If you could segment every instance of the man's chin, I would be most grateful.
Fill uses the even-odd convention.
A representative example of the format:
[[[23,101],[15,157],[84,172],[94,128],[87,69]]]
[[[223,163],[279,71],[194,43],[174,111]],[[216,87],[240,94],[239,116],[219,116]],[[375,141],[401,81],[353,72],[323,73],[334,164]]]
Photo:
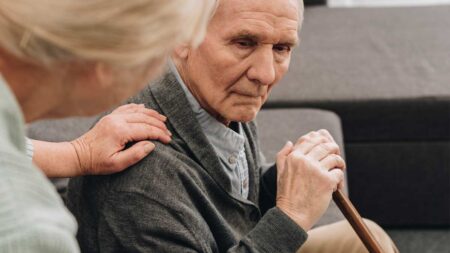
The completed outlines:
[[[251,111],[243,113],[237,113],[232,115],[228,115],[227,119],[229,120],[227,121],[239,122],[244,123],[249,122],[255,119],[259,110],[255,111]]]

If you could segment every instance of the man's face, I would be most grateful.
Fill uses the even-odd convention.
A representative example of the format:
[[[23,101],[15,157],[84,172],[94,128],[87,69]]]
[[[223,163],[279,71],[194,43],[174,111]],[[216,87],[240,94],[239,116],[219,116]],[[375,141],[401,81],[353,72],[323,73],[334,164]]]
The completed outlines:
[[[186,49],[175,57],[178,69],[184,81],[204,109],[221,121],[225,123],[232,121],[246,122],[253,120],[267,98],[270,91],[280,80],[288,70],[292,49],[298,42],[298,29],[300,20],[299,13],[299,5],[297,0],[222,0],[215,15],[210,23],[205,40],[197,49]]]

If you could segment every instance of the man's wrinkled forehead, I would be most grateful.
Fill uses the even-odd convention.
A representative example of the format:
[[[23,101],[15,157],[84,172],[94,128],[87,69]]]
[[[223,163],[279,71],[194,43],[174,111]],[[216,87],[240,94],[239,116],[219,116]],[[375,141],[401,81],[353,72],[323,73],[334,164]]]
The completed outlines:
[[[288,40],[288,44],[298,44],[298,33],[303,17],[303,6],[302,1],[295,0],[220,0],[217,11],[210,24],[210,32],[232,35],[237,32],[242,32],[239,30],[250,31],[254,31],[254,33],[259,33],[259,37],[272,37],[264,35],[275,34],[279,34],[275,37],[282,37]]]
[[[218,7],[215,15],[213,18],[217,21],[222,22],[227,18],[232,19],[232,16],[235,16],[240,13],[251,12],[258,12],[262,15],[271,15],[275,17],[282,18],[286,18],[296,22],[299,27],[301,26],[303,19],[304,6],[303,5],[303,0],[218,0]]]

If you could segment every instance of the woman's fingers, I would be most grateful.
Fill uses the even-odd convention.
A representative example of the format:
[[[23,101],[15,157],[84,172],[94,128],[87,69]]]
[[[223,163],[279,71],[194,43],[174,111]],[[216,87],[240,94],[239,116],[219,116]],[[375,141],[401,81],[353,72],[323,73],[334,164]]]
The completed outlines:
[[[167,128],[164,122],[157,118],[150,116],[147,115],[141,112],[137,112],[133,113],[127,114],[123,116],[127,123],[139,123],[148,124],[149,126],[153,126],[158,128],[164,131],[168,134],[171,135],[170,131]]]
[[[126,104],[118,107],[111,113],[118,113],[131,112],[137,110],[137,108],[141,108],[145,106],[142,104],[136,104],[132,103],[130,104]]]
[[[131,104],[122,106],[112,113],[103,117],[93,128],[74,142],[86,144],[80,146],[85,148],[78,148],[77,153],[80,154],[80,163],[84,174],[108,174],[120,171],[148,155],[154,148],[154,144],[149,142],[149,140],[158,140],[165,144],[171,142],[171,135],[164,123],[159,119],[148,114],[157,115],[156,111],[147,109],[142,105]],[[132,142],[136,142],[131,148],[124,149],[126,144]]]
[[[155,117],[164,122],[167,120],[167,117],[161,114],[154,110],[146,108],[144,108],[139,111],[149,116],[151,116]]]
[[[158,140],[162,142],[167,144],[171,141],[171,137],[167,132],[162,130],[159,128],[143,123],[130,123],[130,125],[128,128],[127,133],[128,137],[127,139],[130,143],[131,141],[152,140]]]
[[[110,167],[109,167],[111,171],[105,171],[105,174],[113,173],[118,172],[135,164],[141,160],[155,149],[155,144],[148,141],[142,141],[137,143],[136,143],[130,147],[114,154],[111,158]]]
[[[120,113],[121,114],[138,113],[142,113],[149,116],[150,117],[154,117],[164,122],[168,119],[163,115],[152,109],[150,109],[146,108],[144,104],[127,104],[119,107],[112,112],[112,114],[116,114]]]

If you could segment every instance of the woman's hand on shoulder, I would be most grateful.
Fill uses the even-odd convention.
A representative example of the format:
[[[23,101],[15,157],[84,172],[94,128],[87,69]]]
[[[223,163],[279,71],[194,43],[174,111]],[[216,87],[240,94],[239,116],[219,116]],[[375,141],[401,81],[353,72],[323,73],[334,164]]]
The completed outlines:
[[[91,130],[71,143],[76,152],[79,164],[79,175],[92,175],[111,174],[119,172],[133,165],[141,160],[154,150],[156,145],[149,140],[157,140],[163,143],[169,143],[171,139],[171,134],[165,125],[166,117],[151,109],[146,108],[141,104],[128,104],[119,107],[110,114],[103,117],[98,122]],[[135,143],[128,148],[129,143]]]

